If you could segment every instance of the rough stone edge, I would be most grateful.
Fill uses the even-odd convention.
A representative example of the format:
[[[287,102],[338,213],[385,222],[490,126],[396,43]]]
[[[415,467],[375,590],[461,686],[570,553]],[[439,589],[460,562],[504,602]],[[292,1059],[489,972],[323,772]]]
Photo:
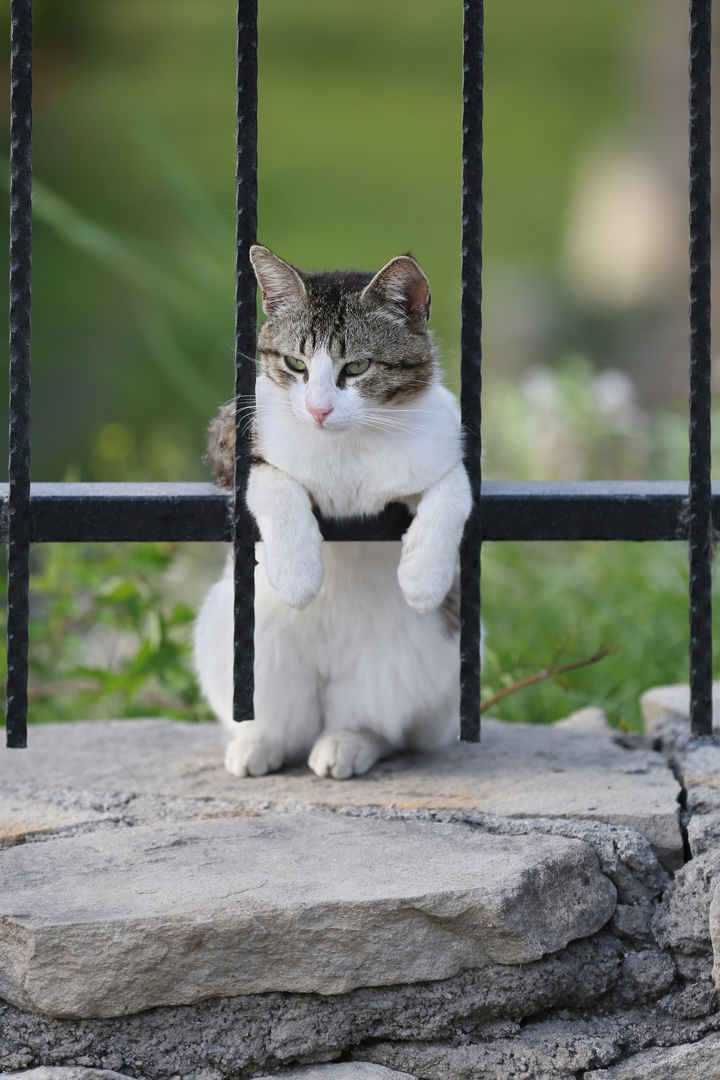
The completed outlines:
[[[679,1074],[674,1071],[679,1067],[683,1067],[687,1064],[693,1065],[692,1057],[699,1058],[709,1049],[718,1065],[718,1071],[715,1076],[720,1075],[720,1032],[715,1032],[693,1043],[678,1044],[671,1047],[664,1046],[652,1048],[631,1056],[606,1069],[586,1071],[582,1080],[646,1080],[663,1080],[667,1077],[675,1076],[690,1079],[684,1071]],[[713,1080],[712,1073],[696,1073],[697,1080]],[[657,1072],[652,1068],[657,1065],[664,1069]]]
[[[261,1069],[278,1070],[297,1064],[332,1060],[369,1040],[395,1038],[450,1038],[459,1030],[475,1031],[476,1026],[518,1015],[531,1015],[551,1005],[591,1007],[615,987],[619,974],[621,945],[604,930],[592,938],[571,944],[564,951],[520,967],[495,965],[436,982],[381,988],[366,988],[335,996],[274,993],[237,998],[214,999],[192,1006],[163,1007],[133,1016],[103,1020],[70,1021],[37,1016],[0,1003],[0,1067],[17,1071],[37,1064],[98,1066],[158,1080],[197,1074],[204,1066],[208,1080],[255,1076]]]

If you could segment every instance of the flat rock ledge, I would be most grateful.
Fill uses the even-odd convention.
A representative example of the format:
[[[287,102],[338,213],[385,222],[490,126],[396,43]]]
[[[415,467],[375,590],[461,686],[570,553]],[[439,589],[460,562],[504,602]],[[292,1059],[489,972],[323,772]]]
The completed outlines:
[[[635,831],[646,837],[667,869],[674,870],[683,864],[683,844],[677,799],[680,789],[663,756],[646,748],[627,749],[606,734],[590,734],[570,728],[504,723],[483,717],[481,744],[455,744],[433,754],[406,754],[378,763],[367,775],[340,782],[317,777],[305,766],[265,777],[235,779],[223,769],[224,736],[218,725],[156,720],[134,720],[47,725],[32,728],[28,750],[12,752],[12,775],[0,775],[0,844],[14,844],[34,835],[63,834],[92,827],[120,815],[147,823],[166,815],[185,817],[243,811],[249,813],[270,805],[445,810],[518,818],[543,818],[604,823]]]
[[[344,817],[322,810],[164,824],[78,836],[50,843],[17,846],[5,851],[0,862],[0,996],[18,1006],[48,1015],[72,1017],[118,1016],[161,1005],[187,1004],[208,998],[275,991],[338,994],[357,987],[420,982],[495,963],[524,964],[594,933],[610,920],[616,905],[616,888],[600,871],[596,854],[582,842],[555,836],[492,836],[463,825]]]

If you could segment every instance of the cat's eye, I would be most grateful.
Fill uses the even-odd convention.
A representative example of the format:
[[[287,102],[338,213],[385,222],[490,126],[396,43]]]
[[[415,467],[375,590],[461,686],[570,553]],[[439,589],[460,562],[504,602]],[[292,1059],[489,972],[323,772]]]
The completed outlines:
[[[292,370],[296,372],[304,372],[307,370],[305,362],[297,358],[290,356],[285,356],[284,358],[287,366]]]
[[[365,372],[369,367],[371,363],[371,359],[361,359],[363,360],[352,361],[346,365],[345,370],[349,376],[354,376],[359,375]]]

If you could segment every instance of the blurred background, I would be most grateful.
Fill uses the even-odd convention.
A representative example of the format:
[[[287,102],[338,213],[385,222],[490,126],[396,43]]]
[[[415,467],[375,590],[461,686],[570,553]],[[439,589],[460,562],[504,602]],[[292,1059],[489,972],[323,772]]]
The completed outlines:
[[[486,0],[484,403],[485,476],[498,479],[685,478],[687,474],[687,4],[679,0]],[[38,480],[185,480],[210,478],[202,460],[206,425],[233,387],[234,0],[35,0],[33,340],[33,479]],[[460,0],[259,0],[259,239],[299,266],[375,268],[410,249],[426,270],[433,288],[433,328],[442,352],[448,384],[459,392],[462,7]],[[563,641],[571,660],[608,640],[619,652],[565,689],[550,684],[502,705],[509,719],[551,719],[588,700],[607,705],[615,722],[637,723],[634,694],[648,684],[687,678],[684,551],[676,545],[575,545],[496,545],[487,552],[484,608],[489,642],[488,688],[545,663]],[[166,572],[193,607],[221,556],[198,549],[167,552]],[[112,638],[112,656],[79,644],[67,672],[119,670],[147,636],[133,622],[123,648]],[[114,552],[113,569],[82,585],[86,595],[108,580],[123,584],[122,556]],[[37,693],[36,719],[60,716],[59,696]],[[6,372],[1,370],[0,456],[6,461]],[[51,650],[45,654],[45,680],[64,664]],[[48,601],[38,585],[34,611],[46,622]],[[106,709],[138,711],[130,692]],[[0,195],[7,205],[7,148]],[[1,0],[2,27],[9,23],[9,0]],[[65,696],[71,711],[90,704]],[[150,588],[136,566],[138,590]],[[57,645],[69,635],[61,619]],[[45,563],[35,577],[48,585]],[[7,92],[7,58],[0,75]]]

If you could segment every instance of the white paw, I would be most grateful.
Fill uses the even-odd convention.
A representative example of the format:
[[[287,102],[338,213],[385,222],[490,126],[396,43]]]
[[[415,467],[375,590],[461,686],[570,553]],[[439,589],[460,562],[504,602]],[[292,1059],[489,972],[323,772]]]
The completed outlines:
[[[225,757],[225,769],[236,777],[259,776],[279,770],[283,763],[283,751],[278,745],[269,741],[254,721],[240,723],[238,732],[226,748]]]
[[[409,606],[421,613],[425,613],[435,609],[443,602],[453,584],[456,563],[454,551],[451,557],[444,553],[437,553],[427,548],[419,547],[403,551],[398,571],[398,578],[401,589]]]
[[[301,550],[294,550],[292,554],[274,549],[266,543],[265,548],[265,563],[268,580],[284,603],[302,611],[319,593],[325,577],[320,548],[308,545]]]
[[[383,738],[367,733],[342,730],[322,736],[317,740],[311,752],[308,763],[311,769],[320,777],[332,777],[336,779],[347,779],[355,775],[361,775],[369,770],[376,761],[389,752],[390,746]]]

